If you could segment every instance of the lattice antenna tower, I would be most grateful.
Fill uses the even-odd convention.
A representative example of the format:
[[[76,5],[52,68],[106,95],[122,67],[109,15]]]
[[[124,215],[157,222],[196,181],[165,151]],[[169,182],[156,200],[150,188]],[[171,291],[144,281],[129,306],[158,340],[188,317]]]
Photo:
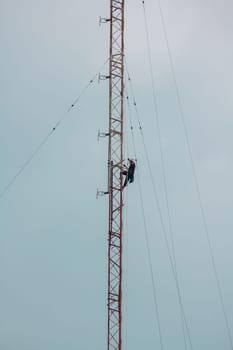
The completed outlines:
[[[109,220],[108,243],[108,350],[122,350],[122,245],[123,223],[122,212],[123,206],[122,183],[123,157],[123,132],[124,110],[124,0],[110,0],[110,42],[109,87],[109,134],[108,157],[108,182],[109,204]]]

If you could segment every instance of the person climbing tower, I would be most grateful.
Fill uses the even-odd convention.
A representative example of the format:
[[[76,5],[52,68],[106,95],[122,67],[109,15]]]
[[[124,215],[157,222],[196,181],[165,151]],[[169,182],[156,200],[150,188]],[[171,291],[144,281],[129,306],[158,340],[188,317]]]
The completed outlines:
[[[136,165],[134,160],[128,158],[129,165],[127,168],[125,165],[126,169],[122,173],[125,177],[124,186],[123,184],[123,189],[127,186],[128,182],[131,183],[134,181],[134,177],[135,167]]]

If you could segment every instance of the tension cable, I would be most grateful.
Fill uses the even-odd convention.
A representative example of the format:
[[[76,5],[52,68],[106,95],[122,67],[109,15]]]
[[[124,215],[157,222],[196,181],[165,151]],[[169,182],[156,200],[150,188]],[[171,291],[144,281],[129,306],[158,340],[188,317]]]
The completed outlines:
[[[81,91],[79,95],[77,97],[65,112],[61,116],[53,127],[47,134],[31,154],[25,162],[26,163],[23,163],[19,169],[15,174],[9,181],[0,193],[0,199],[4,198],[3,197],[8,191],[14,183],[16,180],[24,171],[29,165],[42,148],[48,141],[49,139],[54,133],[60,125],[64,120],[66,118],[67,118],[71,110],[77,105],[81,98],[93,82],[95,81],[99,74],[99,71],[106,65],[109,60],[110,59],[107,59],[97,72],[89,81],[84,87]]]

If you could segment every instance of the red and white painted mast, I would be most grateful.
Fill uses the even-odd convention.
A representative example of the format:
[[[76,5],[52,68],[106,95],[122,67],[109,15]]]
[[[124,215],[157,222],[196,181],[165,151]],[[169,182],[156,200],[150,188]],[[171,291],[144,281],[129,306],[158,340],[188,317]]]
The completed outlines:
[[[122,350],[122,248],[123,220],[122,216],[123,210],[122,182],[123,158],[123,133],[124,111],[124,0],[110,0],[110,48],[109,83],[109,134],[108,157],[108,182],[109,204],[109,220],[108,243],[108,350]]]

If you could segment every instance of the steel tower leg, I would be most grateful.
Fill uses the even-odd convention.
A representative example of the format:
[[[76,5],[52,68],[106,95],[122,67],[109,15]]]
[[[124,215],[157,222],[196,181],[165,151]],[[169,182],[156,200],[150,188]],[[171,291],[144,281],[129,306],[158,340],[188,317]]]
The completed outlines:
[[[108,160],[108,180],[109,202],[109,221],[108,244],[108,350],[122,350],[122,209],[123,205],[122,190],[123,149],[123,119],[124,85],[124,0],[110,0],[110,55],[109,78],[109,137]]]

